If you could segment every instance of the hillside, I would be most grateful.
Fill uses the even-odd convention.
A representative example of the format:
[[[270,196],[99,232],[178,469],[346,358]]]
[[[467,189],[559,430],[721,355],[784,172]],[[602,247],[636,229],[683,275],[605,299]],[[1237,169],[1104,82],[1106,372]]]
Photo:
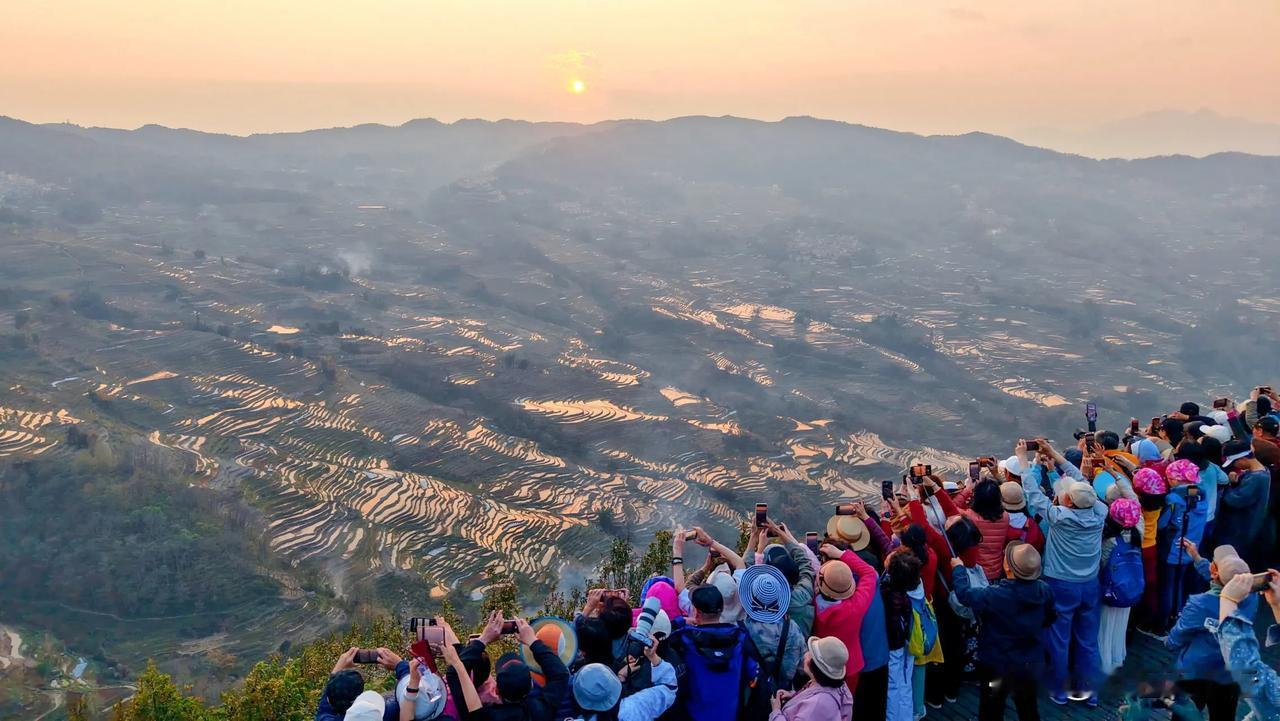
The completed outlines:
[[[308,639],[370,611],[404,611],[451,596],[464,602],[488,590],[487,569],[509,568],[534,598],[582,572],[616,538],[644,544],[656,531],[694,517],[727,533],[756,500],[808,509],[796,522],[817,527],[827,502],[869,495],[916,457],[954,474],[975,454],[1008,455],[1007,440],[1036,431],[1066,439],[1088,399],[1101,406],[1104,426],[1219,391],[1242,392],[1280,350],[1271,243],[1280,231],[1280,159],[1236,154],[1105,162],[1038,149],[986,134],[936,138],[801,117],[776,122],[701,117],[594,125],[427,121],[243,138],[156,127],[125,131],[0,123],[0,490],[21,497],[26,479],[62,474],[43,503],[103,498],[88,528],[129,528],[164,568],[111,590],[103,622],[31,606],[36,595],[89,599],[106,571],[64,576],[36,573],[38,546],[13,544],[5,563],[33,571],[19,589],[5,585],[6,622],[50,632],[101,672],[158,654],[163,668],[185,679],[219,653],[258,659],[283,637]],[[221,556],[218,602],[204,609],[162,538],[175,526],[192,526],[201,570]],[[0,523],[64,548],[86,543],[73,522],[48,525],[24,502],[0,506]],[[155,522],[113,499],[112,488],[157,500]],[[148,620],[212,611],[197,624]]]

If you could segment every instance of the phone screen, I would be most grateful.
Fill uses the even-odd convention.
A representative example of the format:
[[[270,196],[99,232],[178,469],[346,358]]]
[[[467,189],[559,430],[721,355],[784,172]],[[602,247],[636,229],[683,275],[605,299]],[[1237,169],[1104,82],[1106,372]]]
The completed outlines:
[[[817,532],[810,531],[806,533],[806,539],[805,541],[808,548],[816,554],[819,546],[819,537]]]
[[[881,497],[886,500],[893,498],[894,494],[894,481],[890,480],[884,480],[881,484]]]
[[[976,461],[969,464],[969,476],[970,480],[976,483],[978,481],[981,467],[981,463]]]
[[[764,503],[757,503],[755,511],[755,524],[758,529],[766,525],[768,504]]]
[[[513,635],[517,633],[517,627],[516,622],[512,620],[502,622],[501,633],[504,635]]]

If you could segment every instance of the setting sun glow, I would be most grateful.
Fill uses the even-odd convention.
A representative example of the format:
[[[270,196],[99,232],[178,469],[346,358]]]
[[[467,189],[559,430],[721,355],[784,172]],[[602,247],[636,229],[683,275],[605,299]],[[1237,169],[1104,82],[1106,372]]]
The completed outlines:
[[[585,83],[579,79],[575,79],[570,84],[570,91],[575,94],[582,94],[586,89]]]

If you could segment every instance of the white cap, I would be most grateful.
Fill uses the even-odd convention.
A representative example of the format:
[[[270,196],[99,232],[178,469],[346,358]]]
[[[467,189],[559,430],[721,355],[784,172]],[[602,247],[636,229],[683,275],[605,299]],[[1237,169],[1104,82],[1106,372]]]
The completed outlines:
[[[364,691],[356,698],[343,717],[345,721],[381,721],[385,711],[385,701],[381,695],[373,691]]]

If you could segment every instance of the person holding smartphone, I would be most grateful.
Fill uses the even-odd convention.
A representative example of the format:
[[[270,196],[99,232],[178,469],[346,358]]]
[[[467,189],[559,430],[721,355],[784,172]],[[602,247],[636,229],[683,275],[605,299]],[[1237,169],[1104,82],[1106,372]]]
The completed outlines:
[[[1251,574],[1238,574],[1227,582],[1221,592],[1219,622],[1215,632],[1226,667],[1240,687],[1242,696],[1252,711],[1252,719],[1280,719],[1280,675],[1261,660],[1258,641],[1253,629],[1252,616],[1239,609],[1246,598],[1259,593],[1266,602],[1276,623],[1269,627],[1266,636],[1268,646],[1280,643],[1280,572],[1270,568],[1263,579]]]
[[[1099,500],[1093,487],[1046,439],[1037,439],[1038,461],[1032,464],[1025,441],[1019,441],[1014,451],[1021,466],[1030,470],[1021,478],[1027,507],[1047,521],[1048,529],[1043,568],[1044,579],[1053,592],[1056,617],[1046,634],[1049,650],[1048,690],[1051,702],[1063,706],[1070,700],[1083,701],[1096,708],[1101,659],[1098,645],[1101,590],[1098,576],[1101,563],[1102,535],[1108,512],[1106,504]],[[1055,468],[1063,468],[1071,480],[1059,481]],[[1053,489],[1053,499],[1045,493],[1045,487]]]

